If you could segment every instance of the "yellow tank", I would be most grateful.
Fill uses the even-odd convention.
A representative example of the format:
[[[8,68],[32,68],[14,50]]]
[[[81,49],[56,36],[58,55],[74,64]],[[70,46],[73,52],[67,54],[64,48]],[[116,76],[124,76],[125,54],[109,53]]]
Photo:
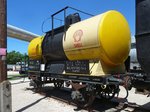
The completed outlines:
[[[122,65],[128,56],[130,48],[130,31],[129,26],[124,16],[120,13],[116,11],[112,10],[97,16],[88,19],[74,24],[70,26],[66,33],[66,36],[63,37],[63,47],[66,55],[69,60],[73,60],[98,59],[102,60],[104,63],[110,66]]]
[[[30,59],[34,59],[37,60],[41,59],[42,55],[42,51],[41,46],[43,38],[43,36],[39,36],[41,37],[38,37],[32,40],[29,45],[28,48],[28,54]]]

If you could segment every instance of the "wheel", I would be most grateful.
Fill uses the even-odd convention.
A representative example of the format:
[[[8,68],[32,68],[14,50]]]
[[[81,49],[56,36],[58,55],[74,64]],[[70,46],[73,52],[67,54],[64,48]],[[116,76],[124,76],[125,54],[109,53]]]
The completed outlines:
[[[54,79],[54,86],[55,88],[59,88],[63,87],[64,81],[56,79]]]
[[[115,94],[118,93],[119,89],[119,86],[115,85],[107,85],[106,88],[103,88],[103,86],[99,94],[100,97],[105,100],[112,100],[110,99],[114,98]]]
[[[127,76],[125,77],[124,78],[124,82],[125,82],[123,86],[124,86],[125,89],[130,90],[132,89],[132,81],[131,77]]]
[[[38,92],[42,89],[43,85],[42,84],[39,80],[31,80],[30,82],[30,86],[33,86],[33,91]]]
[[[94,90],[90,91],[86,91],[86,88],[83,88],[79,90],[72,91],[71,97],[72,97],[74,103],[76,103],[77,107],[81,108],[85,108],[91,105],[92,105],[92,104],[95,99],[95,97],[96,95]]]

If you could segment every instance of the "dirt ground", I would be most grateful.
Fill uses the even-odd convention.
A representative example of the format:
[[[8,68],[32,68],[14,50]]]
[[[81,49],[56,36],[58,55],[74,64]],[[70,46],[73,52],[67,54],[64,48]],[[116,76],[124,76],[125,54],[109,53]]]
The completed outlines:
[[[11,81],[12,85],[12,111],[15,112],[74,112],[75,107],[71,105],[69,105],[63,102],[61,102],[51,98],[46,98],[46,97],[33,92],[34,91],[27,90],[27,89],[29,86],[29,80],[25,79],[24,83],[23,81],[22,83],[23,79],[17,79],[19,80],[15,80]],[[84,112],[86,111],[82,111],[80,112]]]
[[[64,102],[60,101],[57,100],[49,97],[46,97],[35,92],[30,90],[31,87],[29,87],[29,80],[26,78],[24,82],[22,77],[19,79],[11,80],[12,88],[12,111],[15,112],[76,112],[73,110],[77,108],[76,107],[68,104]],[[135,89],[132,89],[129,93],[128,102],[132,103],[133,104],[137,104],[142,106],[145,108],[150,109],[150,97],[146,97],[145,95],[136,94],[134,93]],[[112,108],[100,109],[101,110],[105,110],[105,112],[110,112],[117,111],[117,109],[113,107]],[[125,96],[125,92],[123,88],[122,87],[119,97],[123,97]],[[121,112],[126,112],[127,110],[129,111],[133,111],[133,109],[122,109]],[[87,110],[80,110],[77,112],[87,112]],[[63,97],[63,94],[60,93],[60,96]],[[103,108],[102,104],[100,107],[101,108]],[[102,111],[98,111],[96,112],[100,112]],[[65,95],[64,96],[65,98]]]

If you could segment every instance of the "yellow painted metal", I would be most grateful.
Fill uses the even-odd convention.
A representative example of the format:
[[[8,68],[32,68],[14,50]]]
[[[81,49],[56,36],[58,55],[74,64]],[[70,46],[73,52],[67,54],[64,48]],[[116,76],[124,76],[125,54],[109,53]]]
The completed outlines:
[[[42,55],[42,51],[41,46],[43,38],[43,36],[39,36],[41,37],[38,37],[34,39],[29,43],[28,50],[28,54],[30,59],[37,60],[41,59]]]
[[[114,74],[123,73],[121,74],[125,73],[125,67],[124,63],[116,66],[110,66],[102,61],[101,59],[100,61],[99,61],[96,63],[91,63],[89,64],[90,70],[90,76],[104,76]]]
[[[123,15],[116,11],[112,10],[102,14],[83,21],[71,25],[67,31],[65,37],[64,35],[63,44],[64,50],[66,55],[69,60],[76,60],[95,59],[99,59],[103,61],[107,66],[118,66],[122,64],[126,59],[129,53],[130,47],[130,30],[127,22]]]
[[[101,20],[101,24],[99,24],[98,33],[99,40],[101,45],[101,49],[104,53],[105,54],[103,58],[107,63],[117,65],[122,63],[127,59],[130,49],[130,42],[131,42],[130,38],[131,38],[130,34],[130,30],[127,22],[123,16],[118,12],[114,11],[110,11],[105,14],[104,15]]]

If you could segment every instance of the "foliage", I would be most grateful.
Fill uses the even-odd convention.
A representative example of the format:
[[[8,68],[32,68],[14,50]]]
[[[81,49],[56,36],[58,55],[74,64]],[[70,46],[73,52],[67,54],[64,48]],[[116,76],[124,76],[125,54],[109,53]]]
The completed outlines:
[[[20,52],[12,51],[10,52],[8,52],[7,55],[7,63],[10,64],[16,64],[18,62],[24,61],[25,59],[26,54],[21,54]]]

